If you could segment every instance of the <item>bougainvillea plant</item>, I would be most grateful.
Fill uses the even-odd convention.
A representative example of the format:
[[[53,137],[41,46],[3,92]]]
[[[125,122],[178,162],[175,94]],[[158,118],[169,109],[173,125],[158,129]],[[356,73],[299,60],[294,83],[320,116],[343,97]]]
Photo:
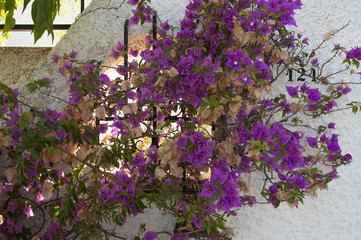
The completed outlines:
[[[104,71],[110,68],[99,65],[97,61],[80,62],[76,60],[76,52],[52,58],[62,75],[68,79],[70,87],[68,105],[61,111],[46,108],[40,100],[30,103],[23,102],[19,91],[0,84],[0,117],[3,125],[0,130],[0,151],[10,158],[11,166],[6,169],[1,179],[0,235],[8,239],[104,239],[114,236],[114,232],[105,227],[110,222],[122,226],[131,215],[137,215],[150,206],[155,206],[165,213],[173,214],[179,223],[169,235],[170,239],[206,238],[211,239],[231,239],[232,233],[226,224],[227,216],[236,215],[237,209],[265,202],[277,207],[284,202],[295,208],[309,195],[315,198],[317,189],[325,189],[330,181],[338,177],[337,167],[351,162],[351,155],[342,153],[333,122],[315,126],[313,119],[327,114],[338,109],[337,99],[350,92],[350,88],[337,80],[337,74],[358,67],[361,56],[361,48],[347,50],[339,45],[330,50],[332,55],[322,64],[316,57],[319,48],[341,29],[332,30],[324,35],[324,40],[318,47],[307,52],[308,39],[290,30],[290,26],[296,27],[294,13],[303,6],[299,0],[192,0],[186,8],[185,15],[178,28],[161,22],[156,40],[150,35],[145,38],[147,49],[129,49],[120,42],[111,50],[110,57],[118,59],[130,54],[134,57],[130,63],[114,67],[119,76],[112,80]],[[152,21],[155,12],[148,6],[149,0],[128,0],[129,4],[136,6],[129,24],[145,24]],[[52,86],[52,79],[44,78],[28,84],[30,92],[47,93]],[[338,56],[345,58],[341,70],[335,73],[325,73],[324,66]],[[253,175],[261,176],[260,196],[253,196],[247,178]],[[157,232],[149,231],[142,224],[140,234],[133,239],[158,239]],[[300,77],[275,93],[274,85],[292,78],[292,72]],[[353,102],[348,105],[356,113],[359,109],[359,102]],[[39,220],[30,222],[24,218]],[[269,97],[271,92],[277,96]]]

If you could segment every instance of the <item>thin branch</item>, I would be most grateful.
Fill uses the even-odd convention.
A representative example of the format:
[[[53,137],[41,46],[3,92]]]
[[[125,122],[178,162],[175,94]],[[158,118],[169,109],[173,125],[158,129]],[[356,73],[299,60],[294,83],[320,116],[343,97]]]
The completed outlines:
[[[53,145],[55,148],[65,153],[69,156],[78,161],[84,164],[96,172],[97,172],[107,177],[115,182],[120,184],[127,188],[131,187],[130,186],[124,183],[119,180],[113,175],[111,173],[105,172],[94,166],[86,162],[84,162],[84,160],[75,155],[71,153],[65,149],[59,146],[55,145]]]

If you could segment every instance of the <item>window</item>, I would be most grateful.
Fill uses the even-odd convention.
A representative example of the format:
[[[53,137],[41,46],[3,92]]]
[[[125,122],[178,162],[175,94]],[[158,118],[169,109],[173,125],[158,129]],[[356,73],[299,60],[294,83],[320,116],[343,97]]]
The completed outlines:
[[[16,26],[12,29],[8,40],[1,41],[1,46],[12,47],[53,47],[61,38],[66,32],[66,31],[85,7],[92,1],[90,0],[61,0],[62,8],[61,6],[60,15],[57,15],[54,24],[54,41],[52,41],[52,37],[47,35],[46,31],[43,36],[34,45],[34,37],[31,33],[32,25],[33,24],[31,16],[31,6],[32,2],[30,2],[25,12],[21,15],[23,8],[22,3],[14,13],[14,17],[16,20]],[[0,22],[0,30],[2,30],[4,22]]]

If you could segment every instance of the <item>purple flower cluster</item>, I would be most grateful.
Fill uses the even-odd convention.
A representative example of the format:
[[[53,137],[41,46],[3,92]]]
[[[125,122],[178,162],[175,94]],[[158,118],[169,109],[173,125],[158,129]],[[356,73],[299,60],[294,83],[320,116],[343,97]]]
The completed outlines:
[[[181,157],[180,161],[188,163],[198,168],[204,168],[208,164],[210,159],[212,156],[212,152],[214,148],[214,142],[209,139],[205,138],[204,134],[203,132],[189,131],[179,138],[176,144],[179,148],[181,152]]]
[[[48,231],[41,236],[41,240],[62,239],[60,238],[64,237],[67,233],[67,232],[65,228],[59,225],[61,224],[57,222],[51,222]]]
[[[356,59],[360,61],[361,59],[361,48],[359,47],[355,47],[357,48],[352,48],[351,50],[347,51],[345,51],[346,57],[346,59],[353,60],[351,59]]]
[[[103,179],[103,186],[99,191],[99,195],[105,205],[107,201],[119,202],[120,206],[124,207],[129,206],[132,212],[135,217],[138,213],[131,201],[135,194],[135,183],[133,179],[124,171],[120,171],[115,174],[116,179],[125,184],[123,184],[113,181],[107,182]]]
[[[232,212],[232,209],[241,207],[245,205],[249,200],[249,198],[240,196],[239,193],[240,187],[236,184],[239,177],[240,177],[241,171],[237,170],[230,171],[226,161],[223,159],[219,162],[213,163],[212,170],[212,174],[209,180],[205,181],[203,189],[199,195],[204,197],[208,197],[213,199],[216,193],[220,193],[214,208],[227,212]]]
[[[272,99],[263,99],[264,93],[275,80],[270,68],[278,64],[289,68],[288,63],[300,66],[304,56],[294,51],[297,46],[308,45],[308,39],[287,30],[286,25],[297,26],[293,15],[302,5],[300,0],[217,1],[191,0],[176,35],[168,22],[161,22],[157,40],[149,35],[144,39],[147,47],[141,51],[130,49],[129,54],[143,59],[139,62],[134,60],[126,65],[117,65],[118,78],[112,79],[102,71],[102,66],[91,61],[82,64],[75,59],[77,52],[51,58],[59,66],[59,72],[67,78],[70,86],[68,107],[61,112],[41,107],[22,113],[16,98],[20,93],[15,89],[0,87],[0,117],[5,123],[17,164],[24,170],[16,173],[10,168],[7,174],[15,183],[5,182],[1,190],[10,196],[5,209],[9,216],[21,213],[22,217],[32,218],[40,206],[49,206],[52,223],[42,239],[60,239],[65,236],[68,223],[82,224],[89,202],[93,203],[108,216],[111,211],[118,225],[124,223],[128,214],[136,215],[144,209],[142,201],[147,200],[167,211],[172,209],[203,234],[221,236],[220,230],[226,230],[221,212],[236,215],[235,209],[247,205],[252,206],[256,201],[255,197],[247,195],[249,186],[242,176],[258,172],[264,175],[263,196],[276,207],[283,200],[295,206],[315,184],[325,184],[339,176],[335,167],[352,161],[351,154],[342,155],[337,134],[332,134],[336,123],[318,127],[316,136],[292,130],[289,123],[299,124],[298,114],[311,113],[315,116],[328,113],[337,106],[336,100],[352,90],[347,86],[328,87],[328,93],[306,84],[286,87],[289,98],[282,94]],[[129,24],[151,22],[154,12],[147,4],[151,1],[127,0],[128,4],[136,6]],[[18,237],[23,230],[17,220],[10,217],[0,227],[2,231]],[[85,166],[100,178],[99,194],[89,194],[94,179],[78,177]],[[21,184],[36,195],[35,203],[21,202],[17,190]],[[361,58],[360,47],[346,51],[346,62],[356,64]],[[111,51],[109,57],[116,59],[127,54],[125,45],[119,41]],[[80,165],[66,173],[56,168],[62,159]],[[54,191],[61,188],[68,190],[62,201],[47,201]],[[45,78],[33,84],[37,88],[53,83],[50,79]],[[170,239],[190,239],[189,233],[176,233]],[[143,235],[146,240],[158,239],[156,232],[148,231]],[[146,142],[152,138],[152,147],[138,149],[140,141]],[[331,165],[332,170],[326,173],[317,168],[322,164]],[[111,175],[105,168],[113,165],[121,170]],[[318,59],[310,56],[312,68],[321,65]],[[105,123],[104,116],[114,117],[111,123]],[[212,133],[208,132],[203,124],[212,125]],[[97,135],[101,133],[106,136],[100,142]],[[121,209],[120,217],[113,210]],[[195,191],[190,197],[187,191]],[[344,50],[336,45],[335,50]]]
[[[303,86],[296,86],[294,87],[290,86],[286,86],[287,91],[290,97],[299,98],[300,100],[305,101],[308,105],[308,106],[307,110],[311,111],[315,111],[320,108],[321,109],[325,112],[329,112],[333,109],[338,106],[338,105],[334,99],[338,98],[339,96],[331,94],[331,97],[325,97],[323,94],[322,97],[318,88],[313,89],[309,87],[305,84],[301,85]],[[345,87],[341,85],[337,86],[337,87],[335,91],[339,92],[341,95],[345,95],[349,93],[351,90],[348,86]]]

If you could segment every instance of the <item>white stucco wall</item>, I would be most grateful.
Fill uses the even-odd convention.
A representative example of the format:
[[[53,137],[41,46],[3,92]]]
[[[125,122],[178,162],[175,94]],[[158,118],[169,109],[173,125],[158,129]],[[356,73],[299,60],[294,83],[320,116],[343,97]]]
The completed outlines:
[[[361,180],[359,174],[361,170],[361,129],[358,125],[361,115],[352,115],[350,111],[333,114],[330,121],[336,122],[337,130],[340,134],[340,144],[345,152],[352,153],[354,160],[351,165],[340,169],[341,178],[329,184],[329,190],[320,192],[317,199],[306,198],[304,207],[302,205],[297,209],[291,209],[286,205],[282,205],[277,209],[267,205],[257,205],[252,208],[245,207],[240,210],[238,216],[229,220],[235,231],[236,235],[234,239],[275,239],[279,240],[288,239],[300,240],[305,239],[359,239],[361,235]],[[60,54],[74,50],[79,52],[79,59],[83,60],[90,59],[105,60],[112,46],[118,41],[123,39],[123,23],[129,16],[130,7],[122,0],[110,1],[94,0],[86,10],[84,14],[71,28],[66,36],[56,46],[49,55],[56,53]],[[298,31],[308,36],[311,43],[321,41],[323,34],[333,28],[338,28],[351,21],[350,26],[325,45],[329,47],[338,42],[347,47],[358,45],[361,40],[361,29],[358,25],[361,21],[361,2],[357,0],[304,0],[303,10],[298,12],[297,19],[299,27]],[[27,77],[22,80],[24,86],[27,79],[37,79],[43,77],[52,77],[57,86],[52,90],[54,95],[66,97],[66,80],[57,73],[55,65],[49,60],[44,60]],[[152,4],[156,9],[161,19],[167,19],[174,24],[182,17],[187,0],[153,0]],[[354,86],[354,90],[344,102],[348,102],[353,99],[361,100],[359,93],[361,89]],[[62,102],[48,101],[50,107],[61,108]],[[169,225],[166,219],[153,220],[153,223]],[[141,32],[132,26],[130,30],[131,34]]]
[[[33,48],[11,47],[0,47],[0,82],[10,85],[16,85],[19,81],[22,76],[27,76],[30,72],[37,64],[40,61],[44,60],[45,56],[50,52],[51,48]],[[20,58],[24,61],[19,61]]]
[[[353,159],[351,165],[339,168],[341,178],[329,183],[329,190],[319,192],[319,197],[314,199],[307,197],[304,205],[300,205],[298,209],[290,209],[285,203],[276,209],[268,205],[257,205],[252,208],[243,208],[238,212],[238,216],[231,219],[230,223],[235,227],[236,239],[273,240],[286,240],[290,239],[297,240],[308,239],[312,240],[321,239],[345,239],[349,240],[361,238],[361,181],[360,177],[361,163],[361,128],[359,123],[361,118],[361,114],[353,115],[350,110],[331,114],[326,120],[336,122],[336,132],[340,134],[340,144],[344,152],[352,153]],[[321,58],[332,49],[333,44],[339,43],[348,48],[361,45],[361,30],[360,26],[361,18],[360,12],[361,8],[361,2],[357,0],[303,0],[303,9],[297,12],[296,17],[298,25],[298,31],[309,37],[310,47],[315,47],[323,38],[323,34],[332,29],[341,27],[351,21],[349,26],[329,41],[321,51]],[[360,101],[360,87],[353,85],[353,92],[341,102],[345,104],[353,100]],[[349,80],[351,75],[343,75],[339,80]],[[359,76],[354,74],[353,78],[356,82],[360,82]],[[336,63],[329,70],[336,70]]]

